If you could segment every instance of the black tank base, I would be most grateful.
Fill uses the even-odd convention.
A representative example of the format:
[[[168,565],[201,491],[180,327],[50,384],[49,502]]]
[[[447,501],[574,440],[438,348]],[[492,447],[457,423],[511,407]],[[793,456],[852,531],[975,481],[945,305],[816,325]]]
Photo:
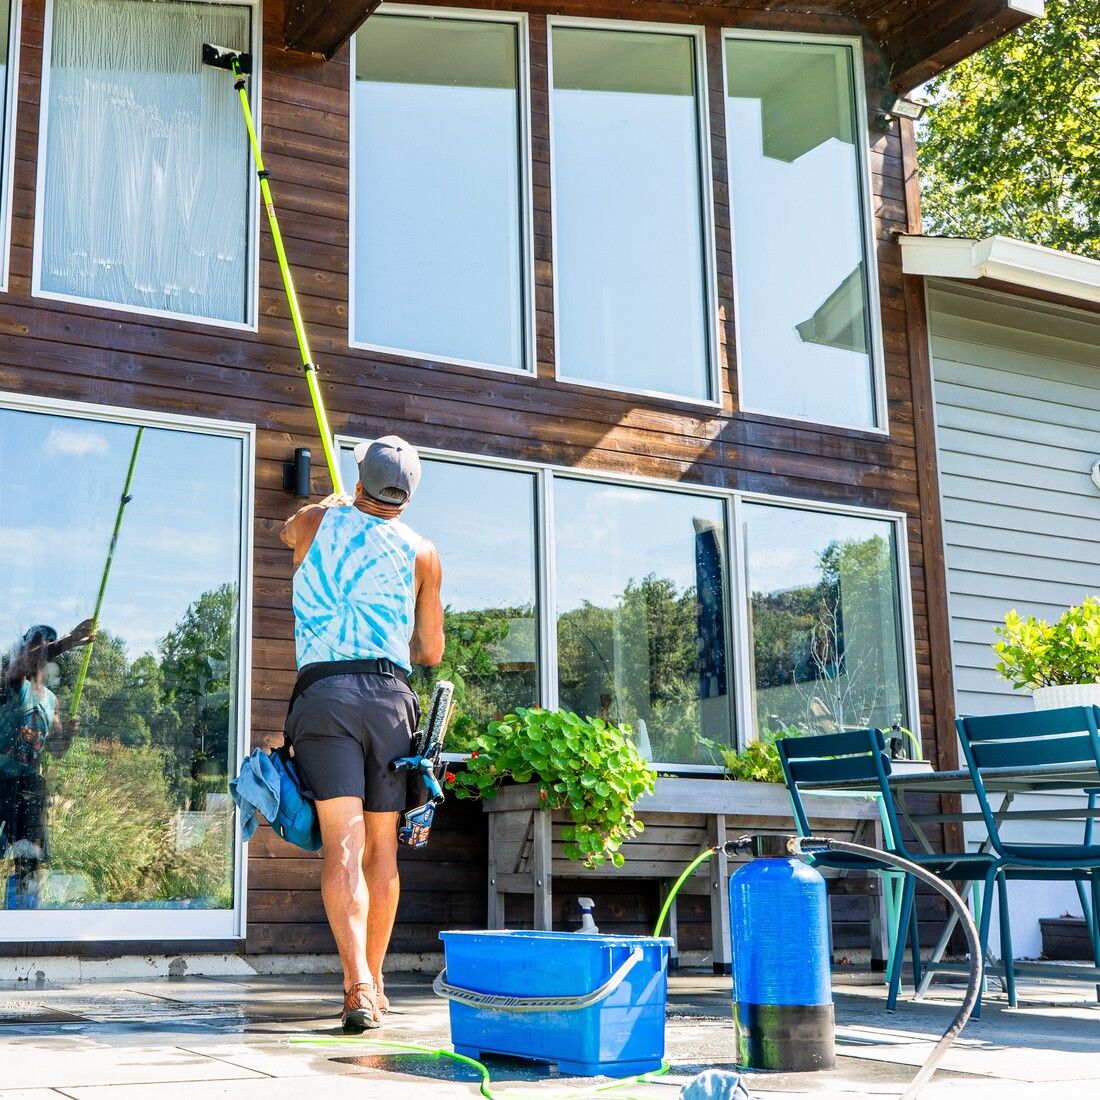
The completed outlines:
[[[712,963],[713,974],[721,976],[728,976],[732,974],[732,963]]]
[[[761,1005],[733,1002],[733,1015],[737,1048],[737,1063],[740,1067],[758,1070],[793,1072],[828,1070],[835,1068],[835,1026],[833,1005],[805,1006]]]

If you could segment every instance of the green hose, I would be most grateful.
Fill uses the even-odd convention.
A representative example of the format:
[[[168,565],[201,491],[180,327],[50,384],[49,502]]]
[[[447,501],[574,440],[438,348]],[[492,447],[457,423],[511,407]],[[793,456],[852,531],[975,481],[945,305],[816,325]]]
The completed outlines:
[[[472,1068],[480,1075],[479,1092],[486,1100],[507,1100],[490,1089],[491,1079],[488,1068],[480,1061],[444,1048],[430,1048],[416,1044],[383,1040],[370,1037],[352,1037],[334,1036],[328,1037],[298,1036],[290,1038],[289,1042],[294,1045],[317,1046],[340,1045],[366,1045],[374,1047],[412,1052],[439,1058],[447,1058]],[[641,1074],[601,1086],[558,1094],[564,1100],[583,1100],[587,1097],[600,1096],[636,1084],[643,1084],[670,1072],[669,1062],[663,1062],[660,1069]],[[538,1093],[538,1100],[553,1100],[554,1094]],[[509,1093],[508,1100],[523,1094]]]
[[[686,867],[677,880],[665,900],[658,917],[653,933],[654,939],[660,936],[672,904],[683,885],[699,865],[718,852],[719,847],[711,847],[703,851]]]

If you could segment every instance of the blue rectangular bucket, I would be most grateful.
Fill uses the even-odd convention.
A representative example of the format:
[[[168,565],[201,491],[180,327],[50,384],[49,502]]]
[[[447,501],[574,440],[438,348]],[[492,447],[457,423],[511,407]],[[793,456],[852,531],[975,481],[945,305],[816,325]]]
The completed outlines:
[[[555,1063],[562,1074],[626,1076],[658,1069],[663,1061],[669,939],[529,931],[443,931],[446,968],[436,980],[435,991],[450,1001],[451,1037],[456,1052],[478,1059],[487,1053]]]

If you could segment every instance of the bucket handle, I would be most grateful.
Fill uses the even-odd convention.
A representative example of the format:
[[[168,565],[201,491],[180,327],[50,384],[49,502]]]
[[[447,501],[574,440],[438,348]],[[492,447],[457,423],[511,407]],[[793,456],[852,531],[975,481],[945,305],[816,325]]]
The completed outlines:
[[[471,1007],[518,1013],[557,1011],[574,1011],[588,1008],[609,996],[620,985],[630,972],[645,957],[642,947],[634,947],[627,958],[600,987],[589,993],[571,996],[531,997],[484,993],[455,986],[447,982],[447,971],[445,967],[433,981],[433,992],[440,997]]]

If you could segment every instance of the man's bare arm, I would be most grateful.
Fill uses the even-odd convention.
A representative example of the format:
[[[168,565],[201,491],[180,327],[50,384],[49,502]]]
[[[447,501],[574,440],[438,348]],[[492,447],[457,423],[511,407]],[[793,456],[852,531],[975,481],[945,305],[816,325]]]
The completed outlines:
[[[445,641],[443,625],[444,617],[441,599],[442,569],[438,554],[432,542],[424,539],[417,553],[415,562],[416,598],[414,627],[410,643],[410,659],[416,664],[432,667],[440,663],[444,654]]]
[[[307,554],[327,509],[336,506],[345,506],[351,504],[351,498],[345,495],[332,494],[317,504],[305,504],[286,521],[280,532],[280,540],[294,551],[294,563],[295,567],[301,564]]]

